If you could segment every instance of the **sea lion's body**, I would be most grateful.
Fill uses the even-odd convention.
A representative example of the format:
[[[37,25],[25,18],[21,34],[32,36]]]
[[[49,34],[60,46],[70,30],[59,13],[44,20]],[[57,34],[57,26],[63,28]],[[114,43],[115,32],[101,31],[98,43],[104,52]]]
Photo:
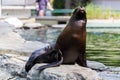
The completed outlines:
[[[83,8],[77,8],[74,12],[72,17],[71,18],[69,22],[58,38],[56,43],[56,47],[60,49],[62,53],[63,57],[63,60],[62,64],[71,64],[78,63],[80,65],[85,67],[86,65],[87,67],[86,62],[86,52],[85,54],[86,48],[86,21],[87,23],[86,14],[84,11],[84,9],[83,11],[82,9],[83,13],[81,13],[81,9]]]
[[[42,69],[50,67],[55,66],[62,64],[72,64],[76,63],[80,65],[80,66],[84,66],[84,67],[88,66],[86,64],[86,52],[85,54],[86,46],[86,24],[87,22],[86,13],[84,9],[80,7],[79,7],[77,8],[76,8],[67,25],[58,37],[58,38],[54,46],[50,46],[37,51],[33,52],[28,61],[25,68],[27,72],[38,62],[43,63],[49,63],[49,64],[38,68],[41,69]],[[52,57],[51,55],[52,53]],[[57,58],[56,56],[57,54]]]

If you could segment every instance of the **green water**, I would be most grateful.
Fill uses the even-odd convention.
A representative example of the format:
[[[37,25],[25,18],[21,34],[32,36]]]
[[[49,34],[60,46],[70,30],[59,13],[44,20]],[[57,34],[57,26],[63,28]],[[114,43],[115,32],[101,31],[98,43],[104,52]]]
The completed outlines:
[[[86,51],[87,55],[87,59],[90,60],[98,61],[110,66],[120,66],[120,34],[110,33],[102,33],[96,32],[98,33],[92,32],[88,32],[87,35],[87,46]],[[33,40],[41,41],[47,43],[54,43],[56,40],[58,36],[62,30],[63,29],[50,29],[52,28],[45,30],[28,30],[22,31],[21,35],[27,40],[30,40],[35,41]]]
[[[107,65],[114,66],[120,66],[120,34],[110,33],[97,33],[91,32],[93,33],[87,33],[87,57],[89,60],[93,60],[101,62]]]

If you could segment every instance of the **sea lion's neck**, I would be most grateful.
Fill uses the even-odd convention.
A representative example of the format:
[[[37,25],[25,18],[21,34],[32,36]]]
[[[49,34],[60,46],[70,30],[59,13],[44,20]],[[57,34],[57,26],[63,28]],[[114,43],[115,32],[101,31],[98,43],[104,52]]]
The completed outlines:
[[[79,16],[77,17],[76,15],[72,15],[72,16],[69,21],[69,23],[75,23],[73,22],[82,20],[86,22],[87,22],[87,20],[86,16],[83,16],[79,18]]]

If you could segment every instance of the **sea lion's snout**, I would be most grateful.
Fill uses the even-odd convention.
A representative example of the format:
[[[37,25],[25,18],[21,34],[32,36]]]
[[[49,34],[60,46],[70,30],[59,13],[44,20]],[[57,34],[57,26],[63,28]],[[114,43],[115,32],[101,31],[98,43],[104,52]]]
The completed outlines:
[[[82,14],[86,14],[85,8],[83,7],[78,7],[74,10],[73,14],[76,15],[77,14],[78,15]]]
[[[84,7],[80,7],[79,10],[81,14],[84,14],[85,12],[85,8]]]
[[[74,10],[73,15],[77,20],[81,20],[86,19],[86,11],[84,7],[78,7]]]

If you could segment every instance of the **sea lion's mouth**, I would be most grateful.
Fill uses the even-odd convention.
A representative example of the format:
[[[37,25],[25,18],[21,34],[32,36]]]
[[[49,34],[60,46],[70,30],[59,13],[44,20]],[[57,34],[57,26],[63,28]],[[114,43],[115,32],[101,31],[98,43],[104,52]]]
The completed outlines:
[[[81,14],[85,14],[86,12],[85,13],[85,8],[80,8],[80,12]]]

